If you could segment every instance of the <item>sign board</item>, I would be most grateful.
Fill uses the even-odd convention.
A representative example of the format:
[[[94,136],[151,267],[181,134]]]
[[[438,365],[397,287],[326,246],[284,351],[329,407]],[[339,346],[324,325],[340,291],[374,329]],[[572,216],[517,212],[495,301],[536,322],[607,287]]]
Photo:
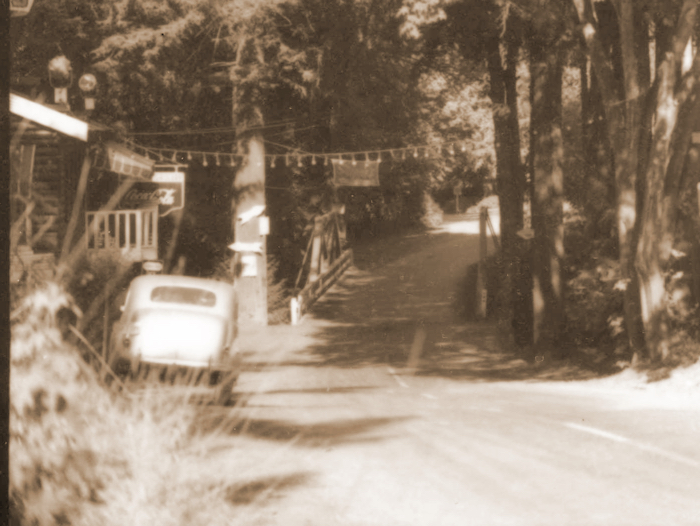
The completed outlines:
[[[259,232],[261,236],[264,236],[269,235],[270,231],[270,224],[269,217],[267,216],[261,216],[259,219]]]
[[[164,183],[152,181],[140,181],[132,182],[132,185],[122,198],[115,208],[119,210],[129,210],[146,209],[158,206],[158,216],[164,216],[175,210],[181,209],[183,205],[182,185],[175,183]],[[102,177],[101,179],[89,182],[87,199],[88,209],[92,211],[98,210],[105,205],[116,190],[119,184],[116,178]]]
[[[165,216],[174,211],[184,209],[185,185],[185,173],[178,170],[170,171],[163,171],[160,167],[156,167],[151,181],[158,183],[159,187],[159,216]]]
[[[259,216],[263,213],[265,209],[265,205],[256,205],[242,213],[237,216],[241,224],[245,224],[255,217]]]
[[[183,204],[182,189],[178,186],[167,183],[151,182],[143,182],[139,181],[134,183],[121,200],[118,206],[119,209],[141,209],[150,208],[157,204],[160,216],[165,216],[174,210],[183,209]]]
[[[334,177],[334,184],[337,186],[379,186],[379,162],[363,160],[359,161],[353,161],[334,159],[332,161]]]
[[[245,254],[241,256],[241,262],[242,266],[241,275],[243,277],[257,277],[257,256],[254,254]]]
[[[150,260],[142,262],[142,269],[144,273],[161,273],[163,270],[163,263],[159,261]]]
[[[252,253],[258,253],[262,254],[262,244],[259,242],[235,242],[228,247],[235,252]]]

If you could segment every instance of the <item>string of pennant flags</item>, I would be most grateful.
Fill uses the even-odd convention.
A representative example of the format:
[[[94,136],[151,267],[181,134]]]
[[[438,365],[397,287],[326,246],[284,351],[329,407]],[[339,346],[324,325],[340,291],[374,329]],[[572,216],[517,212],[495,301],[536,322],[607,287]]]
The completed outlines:
[[[380,163],[386,161],[402,161],[408,158],[429,158],[442,155],[446,152],[453,156],[459,152],[466,152],[468,148],[468,142],[451,142],[435,145],[411,146],[407,147],[349,152],[325,153],[313,153],[287,147],[283,145],[271,143],[279,147],[288,148],[289,152],[280,154],[265,154],[265,163],[272,168],[281,165],[302,167],[305,161],[312,165],[322,164],[328,165],[334,162],[339,164],[348,163],[355,165],[359,163]],[[239,154],[222,152],[156,148],[146,147],[129,140],[128,144],[135,152],[160,162],[178,164],[200,161],[203,166],[229,166],[234,167],[243,163],[246,156]]]

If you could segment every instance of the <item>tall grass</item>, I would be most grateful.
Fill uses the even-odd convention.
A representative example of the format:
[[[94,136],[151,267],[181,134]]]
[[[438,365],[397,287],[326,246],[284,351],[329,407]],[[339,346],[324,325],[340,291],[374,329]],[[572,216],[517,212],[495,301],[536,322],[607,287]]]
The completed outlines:
[[[235,511],[229,488],[242,480],[243,473],[237,467],[238,455],[228,455],[229,465],[211,459],[212,444],[224,437],[231,447],[230,428],[235,425],[236,409],[227,409],[221,423],[201,432],[195,424],[202,407],[190,402],[193,392],[187,385],[181,390],[156,386],[139,390],[133,383],[119,393],[107,388],[77,350],[63,340],[59,326],[60,310],[70,305],[70,299],[57,284],[48,284],[25,298],[15,316],[11,345],[10,490],[11,525],[44,525],[50,524],[99,525],[145,525],[230,524]]]

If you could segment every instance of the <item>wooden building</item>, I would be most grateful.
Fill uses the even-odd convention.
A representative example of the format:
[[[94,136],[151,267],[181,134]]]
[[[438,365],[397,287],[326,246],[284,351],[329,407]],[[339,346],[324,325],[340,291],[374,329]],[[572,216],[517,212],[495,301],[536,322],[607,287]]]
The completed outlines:
[[[116,133],[108,127],[78,119],[68,114],[66,107],[36,103],[12,92],[10,101],[12,138],[10,147],[11,161],[10,186],[11,214],[11,282],[21,281],[29,273],[44,279],[50,277],[59,261],[78,250],[92,255],[111,251],[132,262],[158,259],[158,222],[162,191],[170,196],[177,191],[180,207],[184,200],[184,175],[181,183],[152,181],[155,161],[139,155],[115,141]]]

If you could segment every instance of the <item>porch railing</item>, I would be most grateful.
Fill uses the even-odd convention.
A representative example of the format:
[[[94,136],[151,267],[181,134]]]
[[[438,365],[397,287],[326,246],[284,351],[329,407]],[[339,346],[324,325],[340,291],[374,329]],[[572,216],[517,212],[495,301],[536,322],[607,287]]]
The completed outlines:
[[[102,252],[118,252],[126,259],[134,262],[158,259],[157,249],[158,245],[158,207],[146,209],[87,212],[86,216],[88,228],[87,245],[88,253],[96,254]]]

